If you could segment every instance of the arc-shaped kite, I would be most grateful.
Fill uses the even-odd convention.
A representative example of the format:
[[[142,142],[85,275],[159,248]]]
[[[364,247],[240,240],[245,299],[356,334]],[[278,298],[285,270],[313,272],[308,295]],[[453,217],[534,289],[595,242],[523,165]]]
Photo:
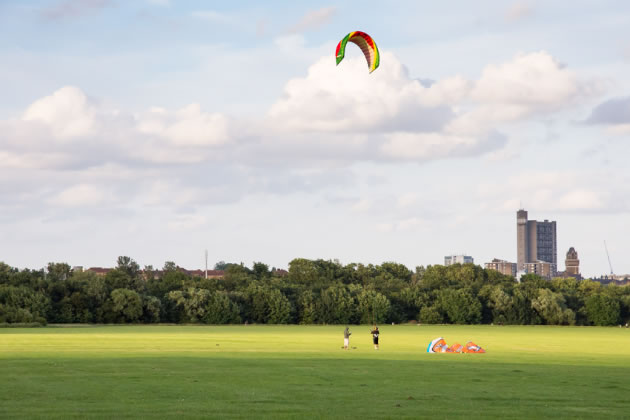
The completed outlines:
[[[354,31],[345,36],[338,44],[336,48],[336,61],[337,65],[344,59],[346,45],[349,41],[359,46],[364,54],[369,68],[370,73],[374,71],[379,66],[380,58],[379,50],[371,36],[366,33],[359,31]]]

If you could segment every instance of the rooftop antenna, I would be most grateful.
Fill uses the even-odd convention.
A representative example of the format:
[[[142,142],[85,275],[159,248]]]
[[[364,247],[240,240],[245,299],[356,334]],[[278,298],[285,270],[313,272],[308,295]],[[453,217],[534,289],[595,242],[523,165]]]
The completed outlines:
[[[208,277],[208,267],[207,269],[208,263],[208,251],[206,248],[205,253],[205,279],[209,278]]]
[[[609,253],[607,247],[606,241],[604,239],[604,243],[607,256],[610,269],[610,274],[613,275],[613,269],[612,267],[610,258]]]

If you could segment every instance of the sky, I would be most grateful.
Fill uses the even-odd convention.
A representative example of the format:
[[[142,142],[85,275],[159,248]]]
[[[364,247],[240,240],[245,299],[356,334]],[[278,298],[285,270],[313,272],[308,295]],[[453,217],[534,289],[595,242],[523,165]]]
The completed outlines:
[[[629,273],[630,199],[630,3],[624,1],[459,1],[423,2],[341,1],[332,3],[263,1],[92,0],[0,1],[0,261],[19,268],[40,268],[51,262],[66,262],[73,266],[114,266],[118,255],[129,255],[142,266],[162,267],[166,260],[190,269],[203,268],[206,248],[211,266],[218,261],[251,263],[258,261],[284,269],[293,258],[336,259],[345,264],[396,261],[410,268],[443,263],[445,254],[467,254],[479,265],[496,258],[516,262],[516,210],[526,208],[531,219],[557,221],[559,271],[570,246],[578,251],[582,275],[595,276],[610,273],[604,240],[616,275]],[[336,67],[334,53],[338,40],[355,29],[372,34],[381,52],[380,68],[370,74],[360,50],[350,43],[344,60]]]

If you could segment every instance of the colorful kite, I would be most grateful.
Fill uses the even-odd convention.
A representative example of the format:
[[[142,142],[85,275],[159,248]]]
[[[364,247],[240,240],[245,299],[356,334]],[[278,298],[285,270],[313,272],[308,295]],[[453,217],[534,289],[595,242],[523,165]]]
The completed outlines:
[[[361,31],[354,31],[345,36],[338,44],[336,48],[336,61],[337,65],[344,59],[346,44],[350,41],[360,47],[364,54],[367,62],[370,73],[374,71],[379,66],[380,58],[379,50],[371,36]]]
[[[438,337],[430,342],[427,349],[427,353],[485,353],[485,350],[471,341],[467,342],[465,347],[458,343],[456,343],[449,347],[445,341],[442,337]]]
[[[458,343],[456,343],[447,348],[446,352],[451,353],[461,353],[464,346]]]
[[[435,339],[430,342],[428,347],[427,350],[428,353],[441,353],[446,352],[446,351],[448,347],[445,341],[442,337],[440,337]]]
[[[485,350],[471,341],[468,341],[462,350],[462,353],[485,353]]]

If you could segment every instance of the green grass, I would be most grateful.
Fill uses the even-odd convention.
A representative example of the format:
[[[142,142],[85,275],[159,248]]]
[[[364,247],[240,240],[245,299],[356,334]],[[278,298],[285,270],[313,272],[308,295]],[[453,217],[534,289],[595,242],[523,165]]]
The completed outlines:
[[[630,418],[630,330],[617,328],[460,326],[381,326],[381,350],[373,350],[368,326],[354,326],[350,344],[357,349],[342,351],[343,327],[317,326],[133,326],[24,329],[0,329],[0,418],[145,418],[149,417],[386,418]],[[487,354],[426,354],[427,342],[440,335],[450,344],[471,339],[488,350]]]

